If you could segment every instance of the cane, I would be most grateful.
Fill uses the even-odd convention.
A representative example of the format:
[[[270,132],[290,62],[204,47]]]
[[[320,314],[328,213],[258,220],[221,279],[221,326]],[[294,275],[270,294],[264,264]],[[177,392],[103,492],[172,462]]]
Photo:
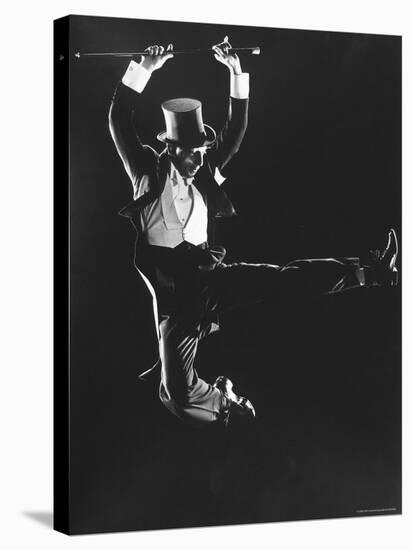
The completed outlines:
[[[147,51],[139,51],[137,52],[76,52],[74,56],[78,59],[84,57],[124,57],[145,56],[149,55]],[[173,55],[190,54],[215,53],[215,51],[211,48],[207,48],[203,49],[201,48],[199,49],[194,49],[176,50],[166,51],[163,53],[172,53]],[[260,55],[261,51],[261,47],[238,47],[234,48],[230,48],[230,53],[235,53],[240,52],[249,53],[252,55]]]

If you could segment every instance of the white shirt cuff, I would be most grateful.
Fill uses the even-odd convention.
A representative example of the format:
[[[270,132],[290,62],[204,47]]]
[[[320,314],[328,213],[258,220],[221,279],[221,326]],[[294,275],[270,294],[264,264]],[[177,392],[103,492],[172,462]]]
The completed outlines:
[[[151,72],[147,70],[132,59],[122,79],[122,83],[140,94],[143,91],[151,75]]]
[[[230,84],[230,93],[231,97],[238,99],[247,99],[249,96],[249,73],[241,73],[240,75],[236,75],[231,73],[230,78],[231,79]]]

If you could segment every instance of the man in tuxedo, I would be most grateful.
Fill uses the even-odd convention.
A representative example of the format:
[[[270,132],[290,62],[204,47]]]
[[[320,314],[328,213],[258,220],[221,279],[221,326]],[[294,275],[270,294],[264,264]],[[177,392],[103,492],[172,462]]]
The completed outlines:
[[[148,81],[173,55],[173,46],[150,46],[139,63],[131,61],[115,93],[109,115],[110,130],[117,149],[133,187],[133,201],[119,212],[130,220],[136,231],[135,266],[153,296],[153,310],[159,342],[159,363],[161,367],[160,398],[169,410],[181,419],[197,425],[214,422],[227,423],[231,415],[254,417],[255,411],[249,400],[236,394],[231,381],[222,375],[211,385],[199,377],[194,364],[199,341],[217,327],[217,316],[220,312],[266,299],[277,300],[287,295],[297,298],[342,290],[349,287],[388,284],[396,284],[397,239],[394,230],[390,231],[386,248],[363,266],[358,258],[339,258],[298,260],[283,266],[263,264],[224,264],[225,249],[215,243],[214,222],[216,218],[234,216],[235,210],[222,188],[224,168],[237,152],[245,134],[248,116],[249,74],[243,73],[239,57],[232,52],[227,36],[223,42],[213,47],[215,58],[230,71],[230,94],[227,118],[221,131],[217,135],[213,128],[203,123],[201,102],[190,98],[171,99],[162,104],[166,129],[156,136],[166,147],[160,155],[149,146],[142,143],[135,127],[136,116],[142,113],[141,97]]]

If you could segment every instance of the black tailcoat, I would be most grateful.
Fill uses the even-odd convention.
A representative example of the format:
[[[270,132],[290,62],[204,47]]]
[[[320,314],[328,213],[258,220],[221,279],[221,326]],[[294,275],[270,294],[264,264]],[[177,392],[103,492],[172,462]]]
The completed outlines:
[[[143,111],[141,94],[120,83],[115,92],[109,112],[109,127],[118,152],[123,162],[125,169],[131,180],[133,188],[133,201],[125,206],[119,213],[130,219],[136,231],[135,254],[134,262],[137,270],[153,295],[153,290],[147,280],[155,287],[156,283],[153,266],[145,253],[145,240],[142,234],[140,211],[160,197],[165,185],[170,166],[170,161],[165,149],[160,155],[151,147],[142,143],[137,130]],[[248,99],[238,99],[230,97],[226,120],[214,143],[205,156],[204,163],[196,175],[193,183],[201,194],[208,209],[208,245],[214,245],[214,219],[222,217],[232,217],[236,212],[230,200],[215,179],[216,169],[220,172],[238,150],[246,131],[248,116]],[[157,325],[157,305],[154,297],[154,312]],[[210,326],[203,333],[210,333]]]

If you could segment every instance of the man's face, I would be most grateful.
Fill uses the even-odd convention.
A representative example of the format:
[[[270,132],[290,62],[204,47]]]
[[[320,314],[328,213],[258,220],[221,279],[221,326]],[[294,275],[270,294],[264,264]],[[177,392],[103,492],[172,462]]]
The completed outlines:
[[[176,147],[175,154],[173,157],[173,161],[175,165],[181,176],[185,178],[189,178],[194,177],[200,168],[203,164],[203,158],[205,154],[207,149],[206,147],[190,148],[186,148]]]

